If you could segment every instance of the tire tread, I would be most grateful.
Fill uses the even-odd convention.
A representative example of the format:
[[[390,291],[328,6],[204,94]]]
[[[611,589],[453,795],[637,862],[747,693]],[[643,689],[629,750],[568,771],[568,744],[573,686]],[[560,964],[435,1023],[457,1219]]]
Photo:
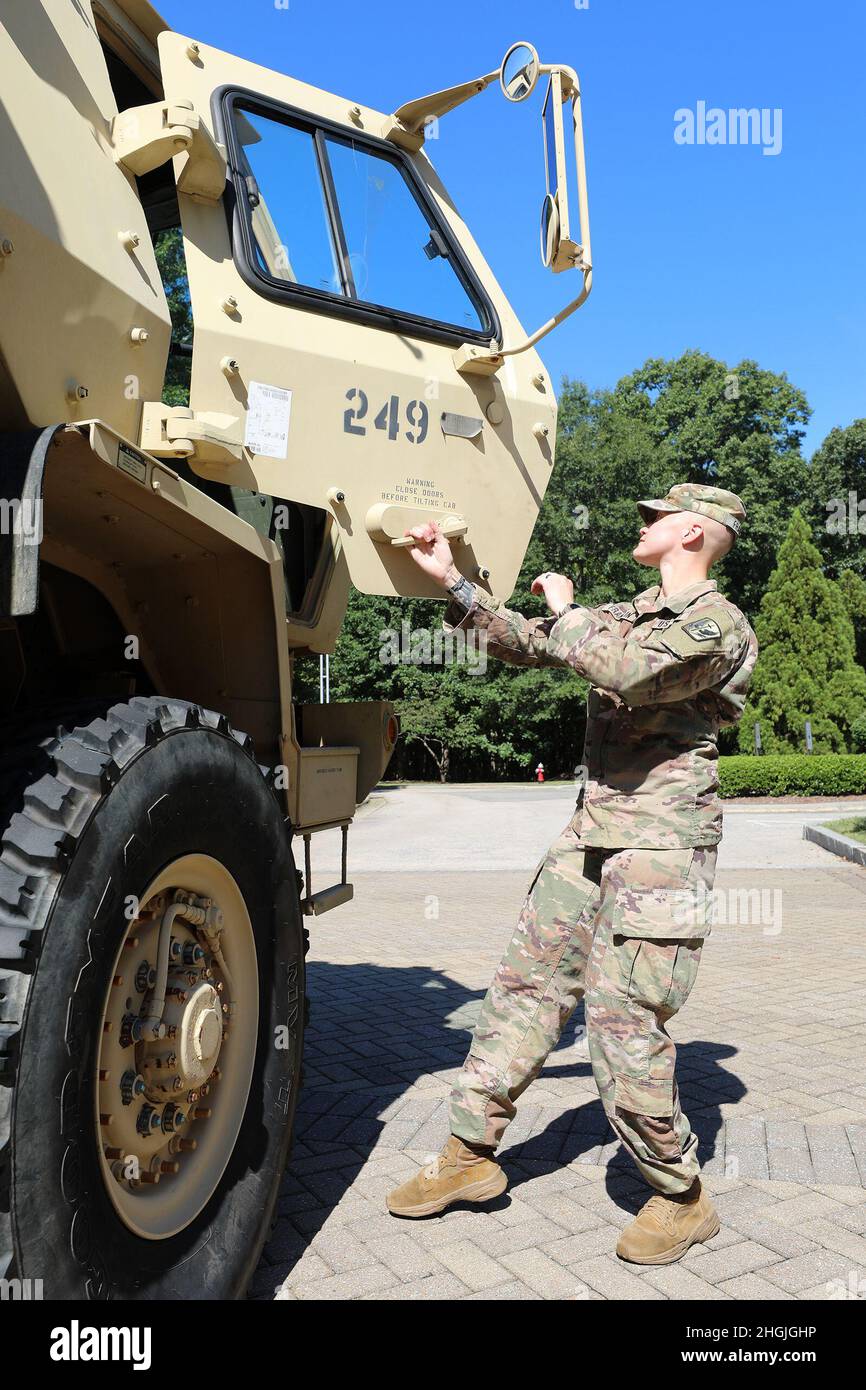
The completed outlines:
[[[0,1277],[7,1277],[13,1263],[9,1153],[18,1052],[30,983],[53,904],[78,842],[104,796],[137,757],[163,738],[179,730],[204,729],[232,738],[255,763],[252,738],[234,730],[225,716],[186,701],[138,695],[124,702],[96,707],[92,701],[65,707],[40,720],[29,718],[0,727],[0,897]]]

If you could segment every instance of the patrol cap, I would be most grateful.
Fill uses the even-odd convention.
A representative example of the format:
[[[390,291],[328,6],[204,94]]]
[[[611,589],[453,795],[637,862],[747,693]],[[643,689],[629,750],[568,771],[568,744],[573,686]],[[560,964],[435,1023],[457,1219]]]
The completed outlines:
[[[673,486],[665,499],[640,500],[636,505],[645,521],[651,521],[655,514],[666,512],[687,511],[706,515],[722,523],[737,536],[747,513],[739,497],[730,491],[697,483],[687,483]]]

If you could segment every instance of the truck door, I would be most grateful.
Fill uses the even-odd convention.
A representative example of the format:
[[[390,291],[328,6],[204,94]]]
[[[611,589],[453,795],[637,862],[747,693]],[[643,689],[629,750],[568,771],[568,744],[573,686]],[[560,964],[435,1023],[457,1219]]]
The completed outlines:
[[[461,374],[454,359],[460,347],[520,338],[523,330],[427,158],[383,139],[384,114],[167,31],[158,39],[166,100],[189,103],[227,156],[227,188],[219,200],[178,192],[195,329],[190,408],[193,418],[211,421],[227,443],[191,452],[190,465],[204,477],[326,509],[333,518],[354,586],[369,594],[421,596],[437,593],[399,542],[406,527],[432,517],[444,522],[454,538],[455,559],[465,573],[505,597],[513,588],[552,469],[556,408],[551,384],[534,350],[507,359],[493,376]],[[179,180],[187,156],[175,160]]]

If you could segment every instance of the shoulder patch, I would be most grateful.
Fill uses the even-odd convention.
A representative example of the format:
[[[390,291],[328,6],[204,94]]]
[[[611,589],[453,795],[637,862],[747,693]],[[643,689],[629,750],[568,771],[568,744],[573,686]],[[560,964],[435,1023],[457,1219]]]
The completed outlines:
[[[685,613],[657,638],[669,651],[683,658],[729,650],[736,645],[735,633],[737,625],[734,614],[721,605],[715,604],[701,615]]]
[[[718,622],[712,618],[702,618],[683,625],[683,630],[697,641],[701,642],[721,639],[722,632]]]

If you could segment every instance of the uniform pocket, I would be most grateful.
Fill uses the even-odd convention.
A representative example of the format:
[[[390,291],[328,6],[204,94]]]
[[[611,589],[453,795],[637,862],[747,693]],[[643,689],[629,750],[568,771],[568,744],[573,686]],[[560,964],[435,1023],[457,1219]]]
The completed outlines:
[[[614,1104],[617,1111],[624,1111],[635,1115],[662,1118],[672,1117],[673,1111],[673,1079],[655,1079],[638,1078],[620,1074],[615,1078],[614,1095]]]
[[[711,931],[711,897],[702,882],[693,883],[685,882],[682,887],[672,888],[665,887],[647,888],[623,887],[617,891],[611,908],[610,925],[614,935],[660,940],[705,938]]]

